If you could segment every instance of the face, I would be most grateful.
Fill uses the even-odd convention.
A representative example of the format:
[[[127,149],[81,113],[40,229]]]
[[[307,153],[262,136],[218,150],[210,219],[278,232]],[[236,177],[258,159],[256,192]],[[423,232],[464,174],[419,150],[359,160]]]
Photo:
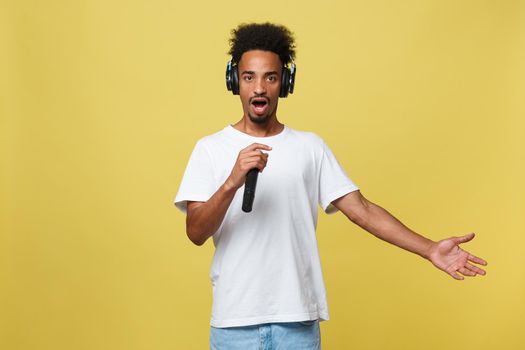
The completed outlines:
[[[253,123],[264,124],[276,116],[279,95],[281,83],[282,63],[278,55],[272,52],[259,50],[252,50],[244,53],[241,58],[238,64],[239,82],[239,93],[244,113]]]

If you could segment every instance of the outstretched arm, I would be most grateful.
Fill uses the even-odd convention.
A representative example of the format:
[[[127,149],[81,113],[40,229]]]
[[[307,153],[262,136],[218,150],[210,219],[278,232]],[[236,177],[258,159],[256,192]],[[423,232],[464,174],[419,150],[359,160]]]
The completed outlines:
[[[458,245],[473,240],[474,233],[459,237],[452,237],[436,242],[429,239],[411,230],[383,208],[369,201],[357,190],[335,200],[331,203],[342,212],[353,222],[382,240],[419,255],[430,261],[438,268],[458,280],[462,280],[466,276],[485,275],[484,270],[473,264],[487,265],[487,262],[461,249]]]

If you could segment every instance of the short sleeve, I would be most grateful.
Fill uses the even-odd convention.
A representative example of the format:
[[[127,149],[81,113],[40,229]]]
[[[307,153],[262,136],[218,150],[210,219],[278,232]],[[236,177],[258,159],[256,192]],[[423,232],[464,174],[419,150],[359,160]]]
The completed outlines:
[[[339,163],[333,153],[324,141],[322,143],[323,151],[319,176],[319,204],[327,214],[332,214],[339,210],[331,204],[332,201],[354,191],[359,189],[353,182]]]
[[[200,139],[195,146],[192,152],[184,173],[179,189],[174,201],[175,206],[185,214],[187,209],[187,201],[200,201],[205,202],[211,197],[216,190],[212,166],[211,157],[208,152],[204,143]]]

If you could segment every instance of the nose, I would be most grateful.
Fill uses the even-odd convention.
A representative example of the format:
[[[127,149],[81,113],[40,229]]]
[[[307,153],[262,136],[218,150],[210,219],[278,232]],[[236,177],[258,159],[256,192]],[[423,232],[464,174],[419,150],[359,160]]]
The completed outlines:
[[[266,89],[265,80],[264,78],[263,78],[256,79],[256,80],[254,88],[254,93],[258,95],[262,95],[266,93]]]

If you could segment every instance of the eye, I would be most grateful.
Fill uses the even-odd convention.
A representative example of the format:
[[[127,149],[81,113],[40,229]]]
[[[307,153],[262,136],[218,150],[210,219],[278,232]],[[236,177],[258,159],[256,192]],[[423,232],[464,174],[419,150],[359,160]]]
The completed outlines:
[[[246,81],[250,81],[254,78],[250,75],[244,75],[243,79]]]
[[[270,77],[269,75],[267,79],[272,82],[276,81],[276,79],[277,79],[275,75],[271,75]]]

